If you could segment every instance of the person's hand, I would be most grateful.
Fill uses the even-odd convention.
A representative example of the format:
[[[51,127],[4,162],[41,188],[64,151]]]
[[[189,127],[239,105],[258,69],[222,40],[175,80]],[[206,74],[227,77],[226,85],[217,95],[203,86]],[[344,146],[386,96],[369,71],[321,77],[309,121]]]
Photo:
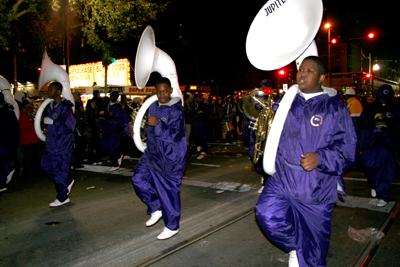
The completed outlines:
[[[301,155],[302,159],[300,160],[300,164],[303,168],[303,169],[307,171],[311,171],[315,169],[319,164],[319,159],[317,154],[315,153],[309,152],[305,154],[303,154]]]
[[[153,116],[149,115],[148,118],[148,124],[151,126],[155,126],[157,125],[159,121],[158,118],[157,118]]]

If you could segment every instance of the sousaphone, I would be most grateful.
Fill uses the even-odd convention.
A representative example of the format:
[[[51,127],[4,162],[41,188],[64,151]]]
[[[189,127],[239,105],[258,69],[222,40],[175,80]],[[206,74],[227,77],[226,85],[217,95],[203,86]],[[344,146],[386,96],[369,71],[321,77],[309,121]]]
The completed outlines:
[[[61,67],[53,63],[48,56],[46,49],[43,55],[40,74],[39,79],[38,90],[41,90],[44,85],[48,83],[54,81],[59,81],[62,85],[62,97],[70,101],[74,105],[76,105],[70,89],[69,74]],[[39,139],[45,142],[46,137],[43,133],[41,126],[41,120],[43,112],[47,106],[49,104],[55,100],[47,98],[39,107],[35,116],[35,120],[34,124],[36,133]],[[73,105],[73,107],[73,113],[75,110]]]
[[[170,79],[172,90],[171,97],[179,97],[182,101],[183,106],[183,97],[179,86],[176,68],[174,62],[169,55],[157,47],[155,45],[155,37],[154,32],[151,26],[147,26],[142,35],[137,50],[135,62],[135,81],[138,88],[140,89],[144,88],[152,72],[158,72],[163,77]],[[141,128],[142,120],[147,110],[154,102],[158,100],[157,95],[153,95],[143,103],[135,119],[133,128],[134,132],[134,137],[133,137],[135,144],[140,151],[144,152],[146,145],[141,138]]]
[[[18,105],[14,99],[11,93],[11,86],[9,82],[2,76],[0,74],[0,91],[3,93],[5,102],[13,106],[16,117],[19,121],[20,110]]]
[[[290,1],[268,1],[260,10],[254,19],[251,25],[247,36],[246,45],[246,51],[248,59],[253,66],[259,69],[267,71],[279,69],[296,60],[297,69],[305,57],[312,55],[318,55],[314,38],[317,33],[321,23],[323,12],[322,0],[292,0]],[[281,134],[288,113],[294,98],[299,90],[297,85],[293,85],[286,93],[279,104],[279,107],[275,114],[264,149],[265,153],[263,157],[263,168],[265,172],[271,175],[275,172],[275,165],[276,155]]]

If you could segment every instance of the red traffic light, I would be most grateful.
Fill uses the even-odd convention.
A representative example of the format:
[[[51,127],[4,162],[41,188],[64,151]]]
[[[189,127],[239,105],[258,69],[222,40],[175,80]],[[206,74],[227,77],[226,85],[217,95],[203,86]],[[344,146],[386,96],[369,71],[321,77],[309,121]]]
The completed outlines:
[[[337,43],[337,39],[331,39],[331,44],[336,44]]]
[[[283,70],[279,70],[278,74],[279,72],[279,76],[280,74],[281,76],[285,75],[285,70],[281,69]]]
[[[365,78],[369,79],[373,76],[372,75],[371,73],[367,73],[365,76]]]
[[[372,32],[368,34],[368,38],[369,38],[371,39],[375,37],[375,34]]]

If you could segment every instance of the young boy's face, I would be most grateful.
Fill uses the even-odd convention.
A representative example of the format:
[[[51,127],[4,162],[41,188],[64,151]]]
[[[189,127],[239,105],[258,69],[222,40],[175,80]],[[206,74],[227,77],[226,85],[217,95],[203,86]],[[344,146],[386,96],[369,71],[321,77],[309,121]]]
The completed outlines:
[[[297,74],[297,82],[300,90],[304,93],[315,93],[321,91],[322,91],[321,86],[322,83],[325,78],[325,76],[320,74],[317,63],[313,60],[307,59],[302,62],[302,63],[299,68],[299,70]]]
[[[171,99],[172,88],[170,87],[166,84],[163,83],[161,84],[156,85],[156,94],[160,103],[163,104],[168,103]]]

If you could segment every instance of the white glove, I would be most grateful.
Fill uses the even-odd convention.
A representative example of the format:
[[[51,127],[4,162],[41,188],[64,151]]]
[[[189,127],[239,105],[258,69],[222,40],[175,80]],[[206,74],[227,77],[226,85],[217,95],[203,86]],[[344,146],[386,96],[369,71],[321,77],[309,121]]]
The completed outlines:
[[[53,119],[48,118],[50,117],[45,117],[44,119],[44,123],[47,124],[53,125]]]

